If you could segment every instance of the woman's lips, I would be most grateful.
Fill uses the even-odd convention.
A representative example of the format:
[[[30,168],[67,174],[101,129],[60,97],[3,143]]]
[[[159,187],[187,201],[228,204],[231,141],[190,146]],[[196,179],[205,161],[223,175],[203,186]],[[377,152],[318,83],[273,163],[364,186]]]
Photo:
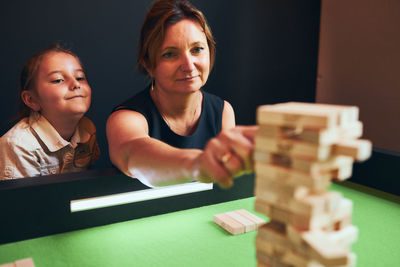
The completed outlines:
[[[189,77],[188,77],[177,79],[177,81],[189,81],[194,79],[200,76],[191,76]]]

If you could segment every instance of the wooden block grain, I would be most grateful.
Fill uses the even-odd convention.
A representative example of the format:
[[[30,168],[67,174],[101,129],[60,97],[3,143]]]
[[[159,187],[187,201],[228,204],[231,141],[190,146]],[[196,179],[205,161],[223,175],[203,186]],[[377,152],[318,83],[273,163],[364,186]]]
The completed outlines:
[[[288,168],[277,165],[260,162],[256,161],[254,166],[256,175],[256,179],[270,179],[273,177],[282,181],[290,185],[297,186],[303,186],[308,188],[312,192],[318,192],[325,191],[331,183],[331,173],[316,173],[312,175],[309,173]]]
[[[223,228],[227,231],[233,235],[241,234],[245,232],[245,226],[242,224],[233,219],[227,215],[222,213],[223,214],[218,214],[214,215],[214,221]]]
[[[312,144],[329,145],[333,144],[341,139],[356,139],[361,137],[363,132],[363,125],[361,121],[357,121],[348,124],[346,127],[335,127],[326,129],[310,128],[293,127],[273,125],[269,124],[263,124],[259,125],[259,130],[257,136],[265,138],[282,139],[282,138],[295,140],[312,143]]]
[[[214,221],[223,228],[229,232],[234,235],[252,231],[256,230],[256,229],[267,222],[265,220],[243,209],[239,209],[241,210],[237,210],[219,214],[214,215]]]
[[[266,223],[266,220],[263,219],[251,213],[244,209],[239,209],[241,210],[236,210],[235,212],[250,220],[254,222],[256,226],[256,229],[258,229],[258,228]]]
[[[264,151],[273,153],[286,155],[294,157],[306,157],[312,160],[325,160],[331,156],[332,152],[332,145],[325,145],[315,144],[299,140],[283,138],[277,139],[272,138],[268,138],[258,135],[255,140],[255,149],[259,151]]]
[[[282,104],[268,105],[260,106],[257,110],[257,120],[258,124],[269,124],[283,126],[299,127],[303,128],[307,127],[311,127],[323,129],[333,127],[338,124],[338,119],[337,115],[327,112],[316,112],[315,110],[307,109],[300,107],[295,104],[291,103],[280,103]]]
[[[233,211],[229,212],[226,212],[225,214],[241,224],[244,225],[245,229],[245,232],[248,232],[256,230],[256,224],[252,221]]]
[[[0,265],[0,267],[35,267],[34,263],[32,259],[33,258],[28,258],[24,259],[18,260],[17,261],[10,263]]]
[[[257,110],[257,120],[258,124],[268,124],[284,126],[290,126],[306,128],[308,127],[313,128],[319,128],[323,129],[335,127],[347,127],[347,125],[351,124],[358,120],[359,109],[355,106],[330,105],[324,104],[306,103],[294,102],[289,102],[277,104],[260,106]]]
[[[371,155],[372,151],[372,144],[369,140],[359,139],[344,139],[337,141],[333,148],[333,153],[337,155],[342,155],[349,156],[353,158],[358,161],[364,161],[368,159]]]
[[[25,258],[27,259],[23,259],[15,261],[15,266],[18,267],[35,267],[34,263],[32,259],[33,258]]]

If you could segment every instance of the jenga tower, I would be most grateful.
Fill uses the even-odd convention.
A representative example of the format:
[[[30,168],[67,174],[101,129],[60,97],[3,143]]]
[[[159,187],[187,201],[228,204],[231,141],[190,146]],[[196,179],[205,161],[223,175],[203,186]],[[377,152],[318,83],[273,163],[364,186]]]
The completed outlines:
[[[355,266],[355,255],[351,253],[350,246],[357,238],[357,228],[351,224],[352,202],[342,197],[340,193],[327,191],[332,179],[343,180],[351,177],[353,160],[361,161],[370,157],[372,145],[369,141],[357,139],[362,136],[362,124],[358,119],[359,109],[354,106],[344,106],[290,102],[280,104],[260,106],[257,111],[257,121],[260,128],[256,140],[255,157],[255,171],[256,179],[255,194],[256,198],[255,210],[268,216],[271,221],[260,228],[256,238],[256,243],[258,266]]]

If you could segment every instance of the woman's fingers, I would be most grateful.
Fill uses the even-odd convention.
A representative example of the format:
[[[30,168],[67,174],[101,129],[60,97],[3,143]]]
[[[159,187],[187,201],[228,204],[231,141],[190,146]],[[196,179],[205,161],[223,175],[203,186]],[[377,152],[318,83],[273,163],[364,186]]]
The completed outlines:
[[[225,188],[232,186],[232,178],[240,175],[253,169],[252,158],[254,143],[254,138],[259,127],[247,126],[243,126],[241,127],[237,127],[228,131],[220,133],[219,135],[208,142],[201,157],[201,178],[198,180],[205,182],[211,179],[220,184],[220,186]]]
[[[220,138],[228,145],[230,150],[240,159],[241,165],[240,170],[249,171],[253,170],[252,156],[254,147],[254,143],[251,135],[245,136],[241,130],[234,129],[236,130],[226,132],[221,134]]]

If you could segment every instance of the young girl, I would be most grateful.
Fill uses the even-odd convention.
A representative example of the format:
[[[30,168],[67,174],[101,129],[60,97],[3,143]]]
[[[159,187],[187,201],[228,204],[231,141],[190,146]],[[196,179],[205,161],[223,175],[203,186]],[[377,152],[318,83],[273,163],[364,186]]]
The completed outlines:
[[[78,56],[57,44],[39,52],[26,62],[21,72],[19,86],[21,101],[19,116],[21,119],[16,125],[0,138],[0,179],[9,179],[38,176],[84,170],[99,157],[99,150],[96,138],[96,132],[94,124],[87,118],[83,117],[89,108],[91,101],[91,89],[86,79],[84,70]]]

